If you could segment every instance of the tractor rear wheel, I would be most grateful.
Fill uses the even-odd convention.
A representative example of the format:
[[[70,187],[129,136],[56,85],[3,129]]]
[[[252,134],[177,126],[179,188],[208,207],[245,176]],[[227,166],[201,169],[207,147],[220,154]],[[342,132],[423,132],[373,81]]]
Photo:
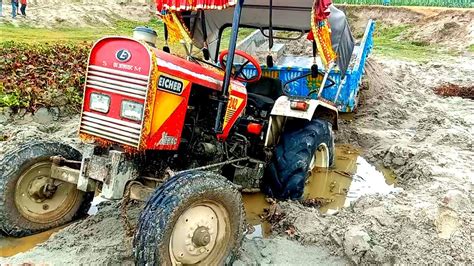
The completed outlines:
[[[55,142],[36,142],[21,147],[13,152],[6,154],[0,162],[0,231],[7,235],[18,237],[32,234],[65,224],[85,214],[89,208],[93,195],[92,193],[87,193],[77,190],[75,185],[50,178],[51,164],[50,157],[59,155],[72,160],[81,160],[81,153],[67,145]]]
[[[210,172],[190,171],[173,177],[155,191],[147,203],[141,215],[134,239],[134,252],[137,265],[177,265],[181,264],[200,265],[222,265],[232,259],[239,249],[243,237],[244,223],[244,213],[241,195],[231,182],[219,175]]]
[[[280,199],[300,200],[303,194],[305,182],[311,171],[316,167],[329,167],[333,165],[334,161],[334,138],[331,123],[323,119],[313,119],[312,121],[300,120],[289,120],[285,126],[285,129],[276,148],[272,160],[266,169],[262,185],[262,189],[268,196]]]

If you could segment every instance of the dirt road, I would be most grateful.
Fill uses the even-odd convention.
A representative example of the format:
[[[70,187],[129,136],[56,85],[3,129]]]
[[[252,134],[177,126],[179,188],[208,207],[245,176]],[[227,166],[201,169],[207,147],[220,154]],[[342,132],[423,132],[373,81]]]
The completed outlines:
[[[327,264],[392,263],[410,264],[427,263],[473,264],[472,240],[474,224],[472,187],[474,183],[474,170],[471,163],[474,158],[474,101],[458,97],[441,97],[432,92],[436,87],[449,83],[465,86],[474,86],[474,55],[467,52],[460,55],[453,55],[437,60],[422,63],[378,56],[372,56],[368,63],[363,94],[358,112],[352,117],[341,122],[336,142],[353,144],[361,148],[366,159],[376,165],[382,165],[392,170],[397,178],[397,194],[363,196],[348,207],[332,214],[321,214],[317,208],[307,207],[295,202],[283,202],[278,205],[285,217],[276,222],[273,234],[268,238],[254,238],[244,240],[241,257],[234,265],[259,264],[303,264],[309,261]],[[61,230],[44,243],[32,250],[12,257],[0,258],[0,263],[46,262],[54,265],[73,264],[99,264],[132,263],[131,238],[126,236],[122,226],[117,203],[103,203],[98,213]],[[37,138],[56,138],[76,143],[74,130],[77,125],[77,118],[68,119],[64,122],[34,123],[31,118],[22,125],[7,123],[0,117],[0,135],[8,136],[5,141],[0,141],[0,157],[8,148],[22,140]],[[136,220],[139,209],[138,205],[131,208],[129,215],[132,221]],[[471,39],[467,38],[465,45],[470,45]]]

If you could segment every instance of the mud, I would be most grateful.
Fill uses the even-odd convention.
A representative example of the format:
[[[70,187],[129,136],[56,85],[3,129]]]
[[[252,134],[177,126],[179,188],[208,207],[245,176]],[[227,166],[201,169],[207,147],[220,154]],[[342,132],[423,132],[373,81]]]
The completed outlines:
[[[60,265],[95,264],[93,265],[114,264],[118,264],[133,265],[132,248],[132,238],[126,236],[123,225],[120,220],[119,204],[115,202],[102,202],[99,206],[100,211],[95,215],[89,217],[81,221],[75,222],[57,233],[53,234],[49,240],[44,243],[39,245],[31,251],[9,258],[0,259],[0,263],[6,263],[19,264],[27,262],[37,264]],[[132,223],[135,224],[141,208],[136,204],[129,209],[128,214]]]
[[[466,98],[470,99],[474,99],[474,86],[466,87],[459,86],[454,84],[446,84],[441,86],[434,89],[434,92],[439,95],[444,96],[453,96]]]

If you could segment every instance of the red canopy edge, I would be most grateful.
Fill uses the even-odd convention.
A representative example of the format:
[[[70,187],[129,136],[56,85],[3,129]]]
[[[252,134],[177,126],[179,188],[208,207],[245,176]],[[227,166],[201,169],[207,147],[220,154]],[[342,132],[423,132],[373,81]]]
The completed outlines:
[[[189,11],[217,9],[217,10],[224,9],[228,7],[236,5],[236,0],[156,0],[157,10],[160,12],[169,10],[170,11]]]

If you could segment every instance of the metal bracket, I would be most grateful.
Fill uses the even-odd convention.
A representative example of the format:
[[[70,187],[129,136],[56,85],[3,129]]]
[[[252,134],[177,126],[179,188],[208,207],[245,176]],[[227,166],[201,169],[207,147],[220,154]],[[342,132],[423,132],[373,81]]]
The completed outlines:
[[[86,144],[83,150],[81,167],[80,167],[78,180],[77,181],[77,188],[82,191],[87,191],[87,188],[92,185],[91,184],[93,181],[88,178],[85,173],[86,173],[88,163],[93,155],[94,153],[95,146],[90,144]]]
[[[138,172],[133,162],[127,158],[125,153],[118,151],[113,150],[109,152],[111,164],[110,169],[109,175],[104,181],[102,188],[102,197],[109,199],[121,199],[123,196],[127,182],[134,179],[138,178]]]

